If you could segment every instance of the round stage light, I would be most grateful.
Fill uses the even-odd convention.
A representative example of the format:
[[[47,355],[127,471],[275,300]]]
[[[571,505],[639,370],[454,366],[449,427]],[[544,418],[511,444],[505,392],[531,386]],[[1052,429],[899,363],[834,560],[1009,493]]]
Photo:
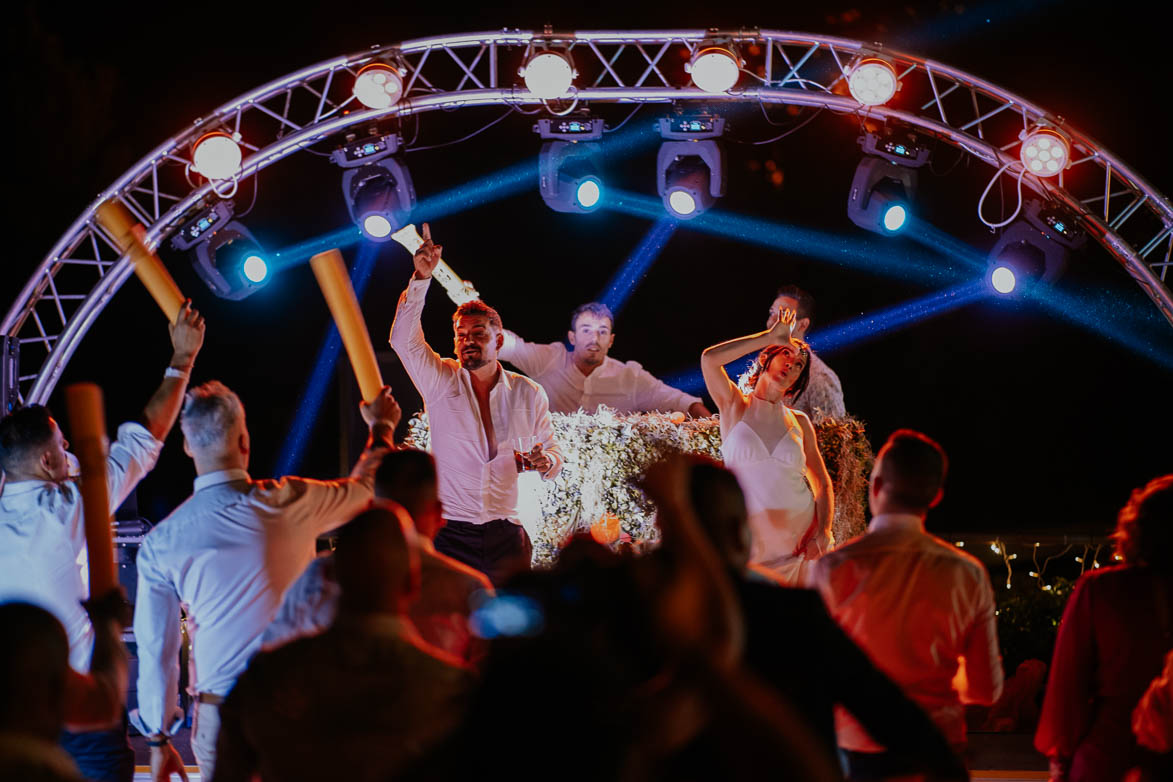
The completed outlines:
[[[993,270],[990,280],[992,287],[999,293],[1005,295],[1012,293],[1016,286],[1016,275],[1008,266],[1000,265]]]
[[[225,132],[217,131],[201,137],[193,147],[191,170],[211,180],[228,180],[241,170],[242,154],[238,141]]]
[[[403,78],[396,69],[384,63],[372,63],[363,67],[356,76],[353,92],[354,97],[367,108],[376,109],[388,108],[398,102],[403,93]]]
[[[384,239],[392,233],[392,225],[388,218],[381,214],[371,214],[363,218],[362,223],[362,229],[364,234],[371,238],[378,239]]]
[[[901,204],[894,204],[887,207],[884,212],[882,218],[883,225],[885,229],[891,232],[896,232],[903,228],[907,222],[908,216],[907,208]]]
[[[576,200],[579,205],[585,209],[591,209],[598,205],[601,199],[602,191],[600,181],[594,178],[587,178],[578,184],[576,190]]]
[[[690,72],[694,85],[707,93],[725,93],[736,85],[740,75],[740,68],[736,55],[728,49],[721,47],[709,47],[698,50],[686,67],[686,71]]]
[[[859,103],[868,106],[876,106],[885,104],[893,97],[900,86],[895,69],[887,62],[878,58],[867,58],[858,63],[848,75],[848,87],[851,94]]]
[[[245,259],[242,265],[242,270],[245,277],[252,283],[261,283],[267,278],[268,272],[268,267],[266,262],[261,256],[254,254],[250,254]]]
[[[1034,130],[1024,138],[1020,152],[1021,161],[1026,170],[1040,177],[1051,177],[1061,172],[1069,163],[1070,149],[1067,140],[1056,132],[1045,128]]]
[[[671,192],[668,199],[670,209],[680,216],[690,216],[695,212],[697,207],[695,199],[692,194],[685,190],[678,189]]]
[[[558,98],[567,94],[577,74],[568,58],[560,53],[545,50],[532,56],[519,71],[525,82],[527,88],[534,96],[544,100]]]

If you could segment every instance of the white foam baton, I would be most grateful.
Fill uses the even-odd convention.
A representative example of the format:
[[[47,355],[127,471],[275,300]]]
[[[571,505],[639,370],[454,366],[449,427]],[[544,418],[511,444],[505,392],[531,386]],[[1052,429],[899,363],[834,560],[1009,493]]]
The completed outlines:
[[[461,279],[444,260],[440,260],[432,273],[432,277],[440,283],[447,293],[450,299],[457,305],[479,298],[479,294],[470,282]],[[392,234],[392,238],[409,251],[413,256],[424,243],[414,224],[408,224]]]

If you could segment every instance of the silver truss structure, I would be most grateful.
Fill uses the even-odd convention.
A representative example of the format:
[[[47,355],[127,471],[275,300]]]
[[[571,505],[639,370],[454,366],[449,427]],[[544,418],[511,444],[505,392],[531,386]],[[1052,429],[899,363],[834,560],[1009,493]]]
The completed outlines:
[[[223,196],[237,182],[209,182],[193,175],[188,166],[193,143],[215,129],[241,134],[246,156],[236,180],[242,181],[286,157],[355,126],[434,110],[493,105],[540,107],[543,102],[527,91],[517,73],[529,53],[549,47],[569,54],[578,73],[571,97],[545,108],[560,111],[595,103],[711,105],[732,102],[820,107],[869,119],[902,123],[952,145],[1013,177],[1021,173],[1019,132],[1041,126],[1059,129],[1072,143],[1072,165],[1054,180],[1025,175],[1024,185],[1078,213],[1086,230],[1123,266],[1172,324],[1173,299],[1166,281],[1173,251],[1173,204],[1116,156],[1063,120],[989,82],[940,63],[856,41],[795,32],[698,30],[535,32],[510,30],[415,39],[321,62],[268,83],[224,105],[158,146],[108,187],[70,226],[32,274],[0,325],[7,351],[20,346],[17,393],[23,402],[44,402],[91,324],[132,272],[129,262],[94,221],[94,209],[105,200],[118,197],[147,227],[147,246],[157,247],[202,205]],[[692,86],[683,64],[701,46],[712,41],[734,46],[745,62],[739,84],[728,93],[711,95]],[[878,55],[894,64],[903,86],[889,106],[863,107],[848,95],[845,75],[858,58]],[[386,110],[365,110],[351,98],[353,78],[362,65],[381,61],[395,65],[404,76],[404,100]]]

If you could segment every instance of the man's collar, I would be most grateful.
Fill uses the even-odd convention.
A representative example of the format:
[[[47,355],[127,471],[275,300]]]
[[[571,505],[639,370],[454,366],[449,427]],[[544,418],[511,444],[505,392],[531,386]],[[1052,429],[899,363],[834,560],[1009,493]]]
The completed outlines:
[[[873,517],[868,527],[869,531],[894,530],[909,530],[924,531],[924,517],[915,514],[905,513],[883,513]]]
[[[193,492],[197,492],[205,488],[225,483],[236,481],[246,481],[250,480],[250,476],[246,470],[239,468],[228,469],[216,471],[200,475],[195,478]]]
[[[498,382],[490,387],[490,391],[499,383],[503,385],[506,390],[512,390],[512,381],[509,376],[510,374],[501,364],[498,360],[496,363],[498,371]],[[470,387],[474,387],[472,372],[462,365],[458,368],[466,375]],[[459,358],[456,359],[459,363]]]

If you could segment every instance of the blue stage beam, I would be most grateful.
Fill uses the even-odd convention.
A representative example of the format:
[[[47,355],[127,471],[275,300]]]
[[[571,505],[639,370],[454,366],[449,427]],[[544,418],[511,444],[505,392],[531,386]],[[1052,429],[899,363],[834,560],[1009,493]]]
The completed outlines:
[[[299,402],[293,422],[283,445],[273,474],[277,476],[295,474],[299,468],[315,427],[326,392],[330,383],[341,348],[341,339],[337,328],[332,319],[304,392]],[[361,302],[363,294],[374,269],[381,245],[364,241],[359,247],[350,275],[357,299]]]
[[[607,284],[599,299],[604,304],[617,316],[638,285],[646,275],[650,267],[660,254],[674,233],[679,221],[664,215],[649,230],[639,244]]]

